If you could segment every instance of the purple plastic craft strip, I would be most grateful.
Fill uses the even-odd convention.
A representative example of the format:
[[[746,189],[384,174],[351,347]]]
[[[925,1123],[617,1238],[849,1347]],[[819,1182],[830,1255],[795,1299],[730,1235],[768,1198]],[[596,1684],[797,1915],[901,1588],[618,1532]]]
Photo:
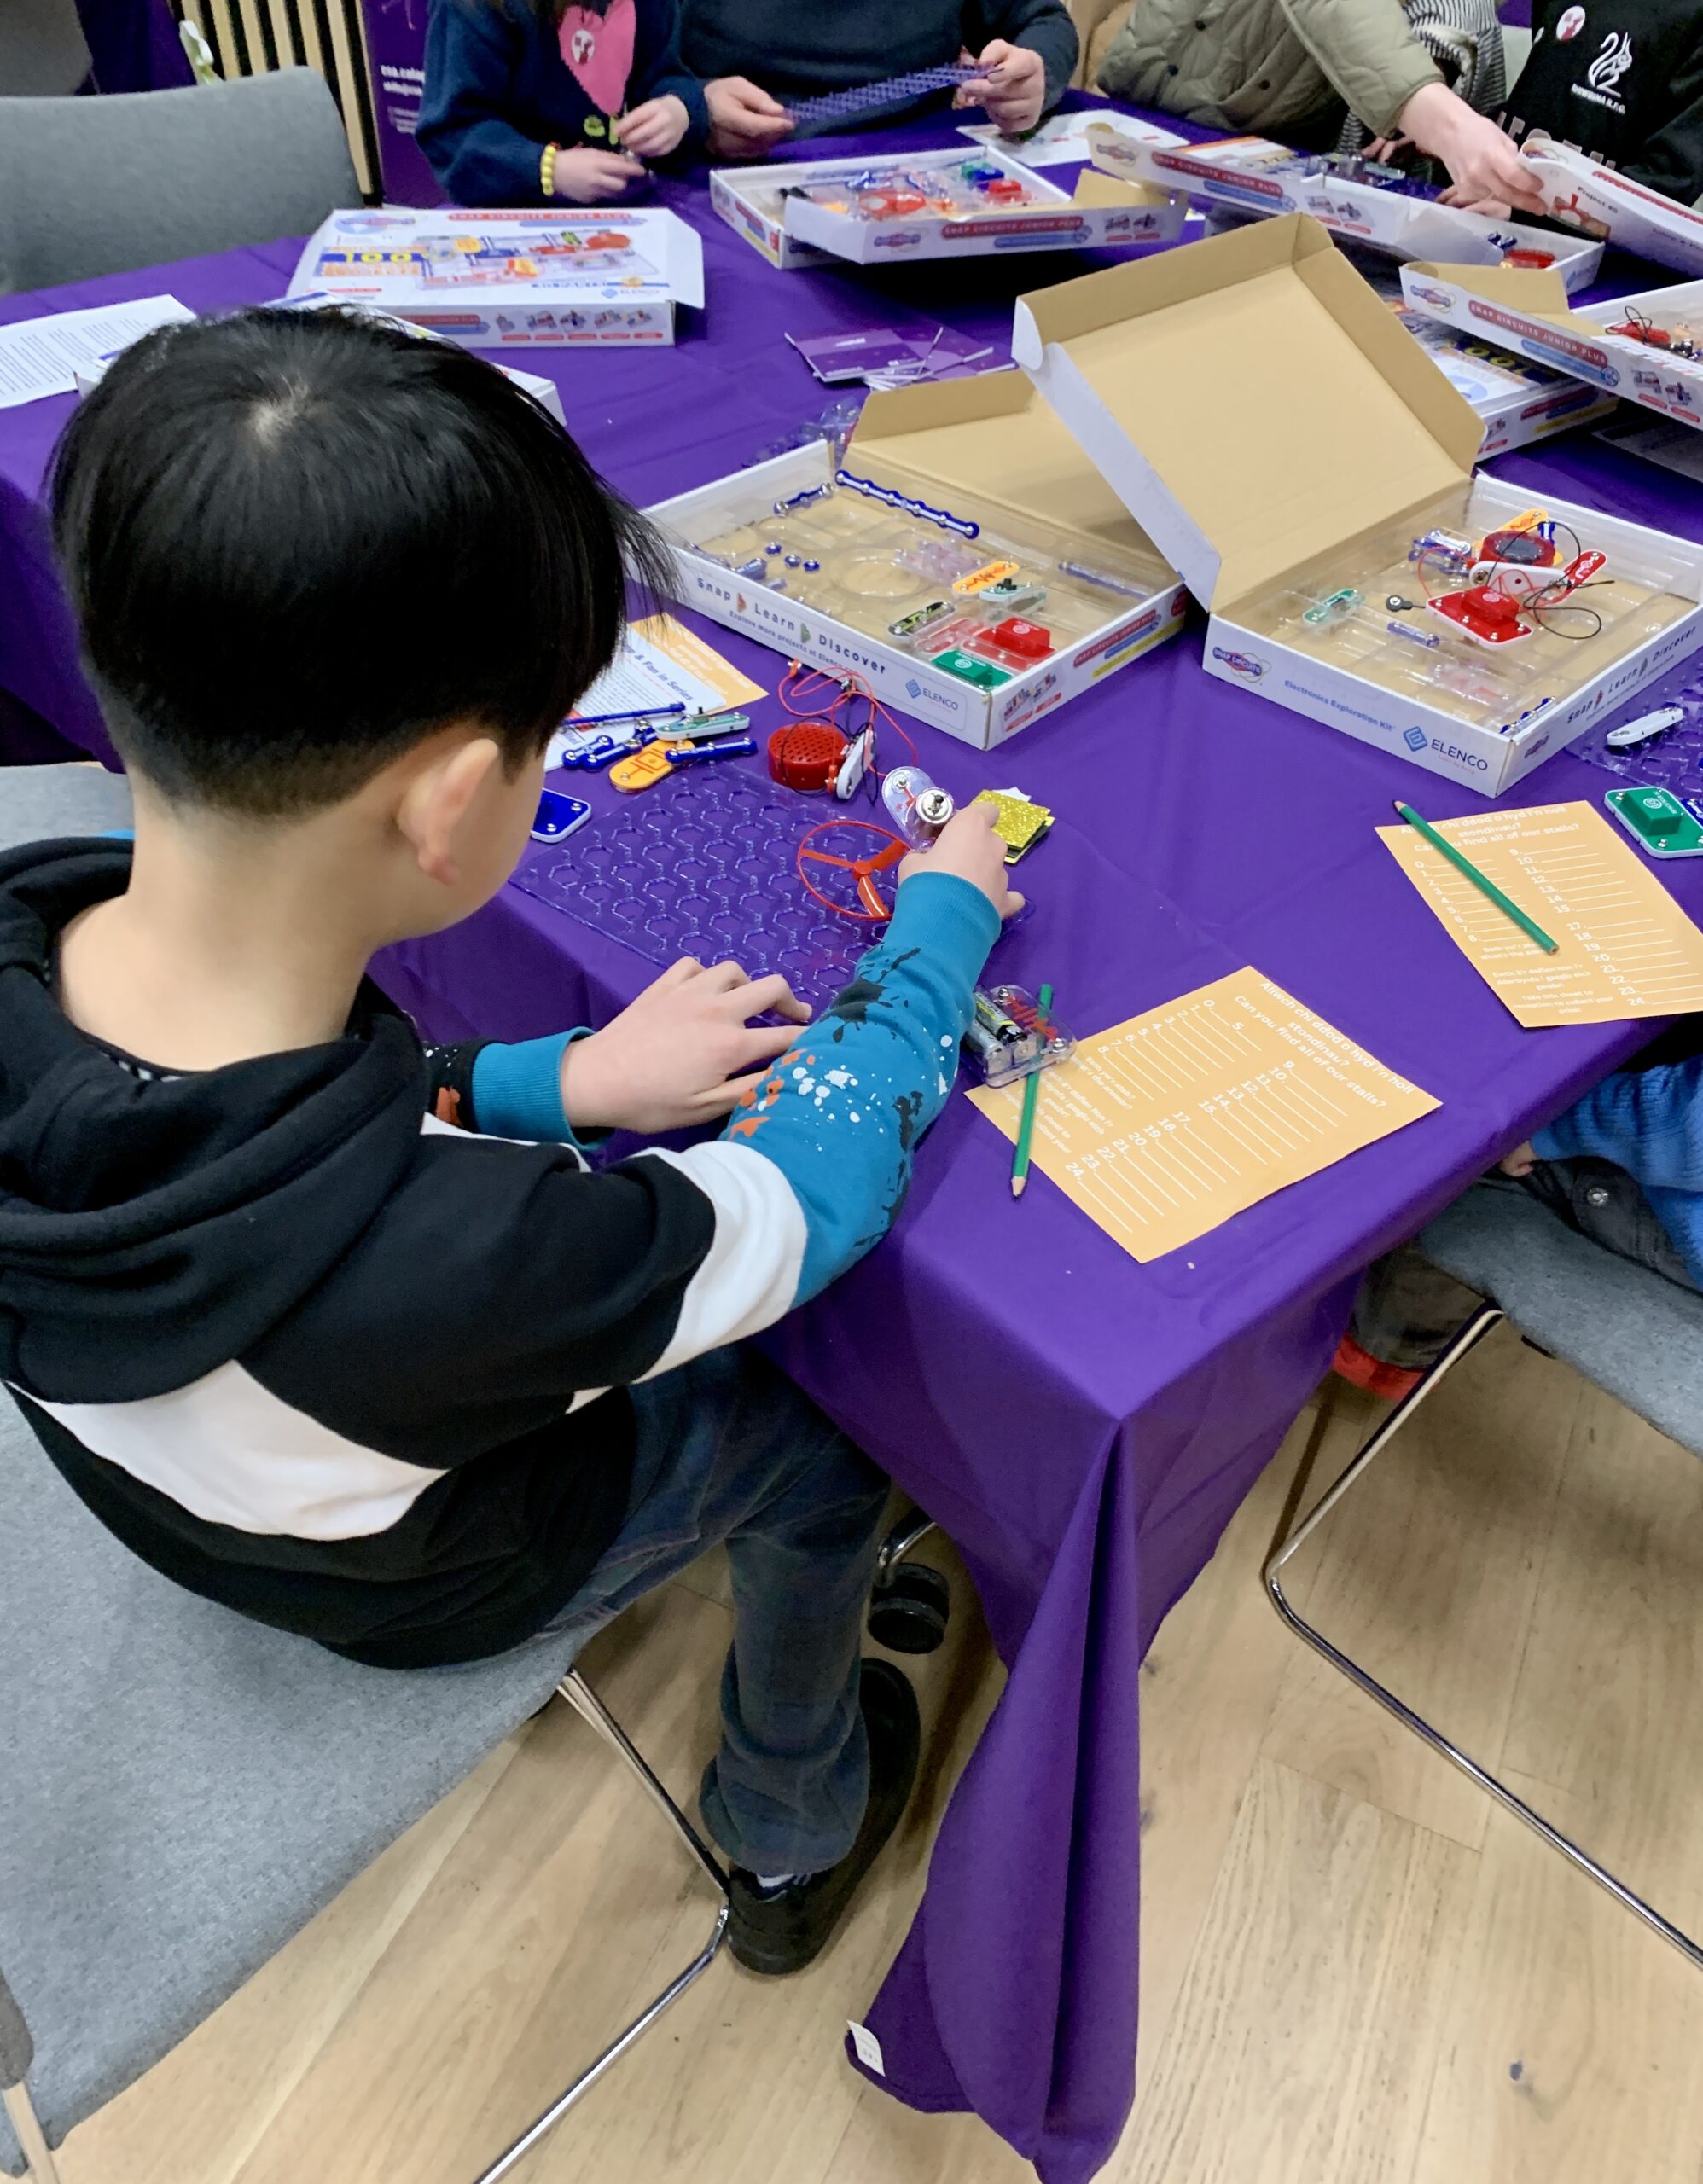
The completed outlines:
[[[742,768],[721,764],[689,771],[635,795],[615,810],[600,806],[592,821],[564,844],[532,845],[511,879],[516,888],[666,967],[683,954],[707,962],[731,957],[753,977],[780,971],[800,997],[818,1009],[844,988],[858,959],[886,928],[828,911],[813,900],[797,877],[796,852],[805,834],[837,818],[840,825],[811,845],[836,854],[863,857],[881,845],[867,826],[850,823],[869,806],[842,807],[828,799],[788,791]],[[817,865],[811,879],[825,892],[842,885],[848,902],[856,901],[853,877]]]
[[[955,87],[976,78],[982,72],[975,64],[953,64],[915,71],[906,74],[806,99],[787,109],[794,123],[814,125],[818,123],[863,118],[884,110],[905,105],[934,90]]]

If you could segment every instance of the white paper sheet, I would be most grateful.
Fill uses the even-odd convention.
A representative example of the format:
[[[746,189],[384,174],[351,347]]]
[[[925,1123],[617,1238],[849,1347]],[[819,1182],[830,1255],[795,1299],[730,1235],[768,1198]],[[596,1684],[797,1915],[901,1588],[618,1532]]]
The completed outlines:
[[[50,396],[73,392],[78,370],[86,371],[160,325],[189,320],[195,315],[171,295],[159,295],[129,302],[61,313],[0,327],[0,408],[16,406]]]
[[[1090,125],[1108,125],[1136,141],[1163,147],[1184,142],[1180,136],[1108,107],[1085,109],[1052,116],[1026,138],[1008,138],[992,124],[962,125],[958,132],[988,145],[991,149],[1032,168],[1087,162],[1091,155],[1086,133]]]

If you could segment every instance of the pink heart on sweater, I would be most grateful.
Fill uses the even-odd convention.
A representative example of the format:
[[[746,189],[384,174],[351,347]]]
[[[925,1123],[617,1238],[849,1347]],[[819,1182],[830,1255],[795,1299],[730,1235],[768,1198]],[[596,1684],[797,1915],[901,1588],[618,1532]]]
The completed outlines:
[[[613,116],[622,110],[633,58],[636,28],[636,0],[611,0],[602,14],[576,4],[567,7],[559,24],[559,44],[562,59],[590,102],[604,114]]]

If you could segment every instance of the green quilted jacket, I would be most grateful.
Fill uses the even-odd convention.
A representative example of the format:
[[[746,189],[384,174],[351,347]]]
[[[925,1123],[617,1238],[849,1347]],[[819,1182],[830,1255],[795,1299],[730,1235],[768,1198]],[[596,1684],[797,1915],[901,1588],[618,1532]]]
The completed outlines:
[[[1391,131],[1404,102],[1421,86],[1446,78],[1411,28],[1402,0],[1136,0],[1130,16],[1106,53],[1098,78],[1100,88],[1119,99],[1171,113],[1204,125],[1275,136],[1309,147],[1334,140],[1346,107],[1375,136]]]

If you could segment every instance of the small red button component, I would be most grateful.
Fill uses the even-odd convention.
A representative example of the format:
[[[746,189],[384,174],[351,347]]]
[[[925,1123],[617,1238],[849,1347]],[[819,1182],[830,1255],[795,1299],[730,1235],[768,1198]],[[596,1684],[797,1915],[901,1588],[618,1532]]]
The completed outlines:
[[[1038,659],[1045,656],[1054,649],[1049,630],[1020,618],[1011,617],[996,625],[991,632],[992,641],[1008,651],[1027,658]]]
[[[986,193],[990,198],[1003,200],[1021,198],[1025,194],[1025,185],[1015,177],[1005,177],[988,184]]]

